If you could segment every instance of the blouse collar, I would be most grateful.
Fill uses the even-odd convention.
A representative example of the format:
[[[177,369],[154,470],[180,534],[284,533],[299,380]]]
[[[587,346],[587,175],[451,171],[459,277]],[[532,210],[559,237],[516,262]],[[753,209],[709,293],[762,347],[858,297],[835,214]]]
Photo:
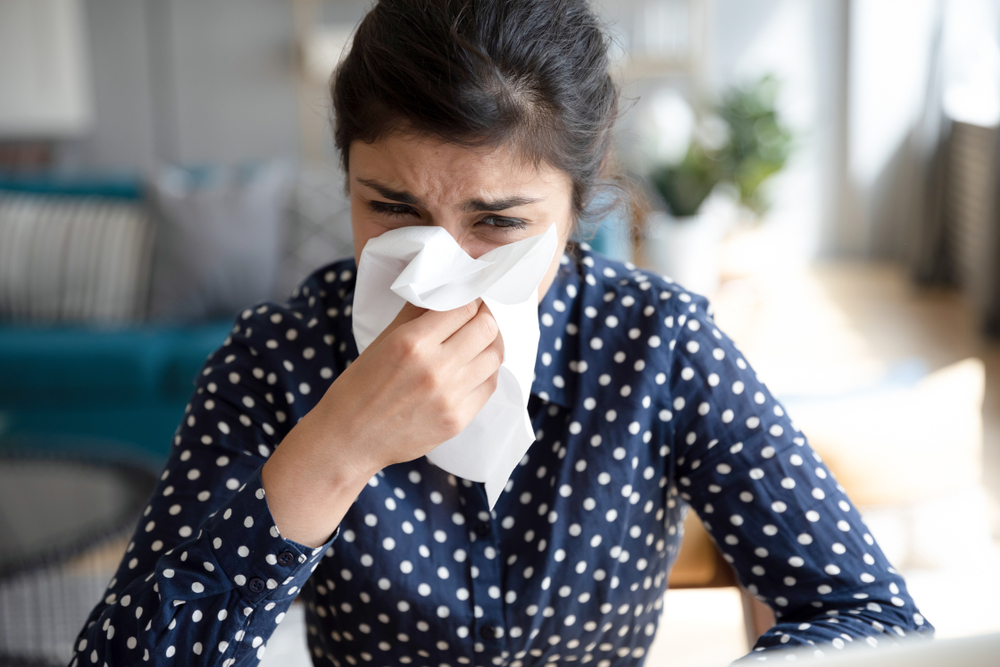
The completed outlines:
[[[540,335],[535,368],[535,377],[531,391],[540,398],[568,408],[576,404],[581,374],[586,370],[587,362],[580,355],[581,323],[580,293],[581,283],[579,250],[568,250],[562,256],[558,270],[552,284],[539,305],[539,321]]]

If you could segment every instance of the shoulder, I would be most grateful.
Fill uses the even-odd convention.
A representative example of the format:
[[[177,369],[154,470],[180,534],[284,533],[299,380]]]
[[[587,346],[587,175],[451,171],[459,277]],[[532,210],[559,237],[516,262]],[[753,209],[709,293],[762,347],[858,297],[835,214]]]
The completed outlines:
[[[339,323],[346,318],[349,332],[350,305],[353,292],[355,268],[353,259],[343,259],[320,267],[307,276],[290,294],[287,300],[267,300],[248,306],[237,317],[230,337],[223,346],[231,345],[231,339],[239,340],[257,354],[267,350],[299,355],[316,353],[304,352],[311,345],[333,345],[344,327]]]
[[[229,335],[207,359],[196,381],[199,392],[206,391],[217,399],[232,398],[235,403],[262,405],[261,401],[247,401],[238,398],[249,392],[265,399],[266,405],[276,407],[285,402],[290,416],[302,416],[322,395],[323,391],[343,369],[355,349],[351,331],[350,310],[354,281],[354,259],[346,259],[325,265],[310,274],[293,290],[287,300],[269,300],[250,305],[237,314]]]
[[[580,273],[580,288],[584,319],[604,319],[602,330],[627,340],[642,340],[648,343],[650,337],[656,336],[652,343],[674,341],[684,328],[696,330],[706,326],[715,332],[714,309],[706,297],[686,289],[681,285],[653,270],[639,267],[632,263],[613,260],[591,251],[586,244],[580,244],[575,263]]]

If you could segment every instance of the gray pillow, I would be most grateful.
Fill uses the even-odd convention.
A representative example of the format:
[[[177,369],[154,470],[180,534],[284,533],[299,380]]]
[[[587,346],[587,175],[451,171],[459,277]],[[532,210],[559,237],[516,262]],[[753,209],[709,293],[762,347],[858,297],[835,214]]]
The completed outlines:
[[[315,165],[303,165],[297,174],[294,192],[291,198],[286,230],[284,234],[284,253],[279,270],[278,283],[275,298],[279,300],[287,299],[292,291],[315,270],[332,261],[352,256],[354,251],[349,199],[344,189],[345,178],[342,171],[331,166]]]
[[[151,190],[157,222],[150,317],[160,321],[189,322],[213,318],[227,318],[255,302],[270,298],[274,292],[282,247],[281,236],[294,176],[291,166],[282,162],[272,162],[252,167],[191,170],[174,167],[161,168],[153,180]]]

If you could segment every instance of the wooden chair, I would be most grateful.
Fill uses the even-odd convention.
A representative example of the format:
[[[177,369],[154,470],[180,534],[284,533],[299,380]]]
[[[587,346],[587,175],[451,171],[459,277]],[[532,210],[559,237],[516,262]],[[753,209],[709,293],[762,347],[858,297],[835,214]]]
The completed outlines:
[[[745,632],[749,651],[760,636],[775,624],[773,611],[766,605],[756,599],[740,586],[730,565],[725,561],[694,511],[688,511],[684,526],[684,536],[680,552],[668,578],[668,589],[716,588],[734,586],[739,588],[743,608]]]

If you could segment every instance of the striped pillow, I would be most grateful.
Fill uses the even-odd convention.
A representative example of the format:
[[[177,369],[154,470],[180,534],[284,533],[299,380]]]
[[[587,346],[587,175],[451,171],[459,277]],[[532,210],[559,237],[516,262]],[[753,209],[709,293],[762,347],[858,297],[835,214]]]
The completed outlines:
[[[142,319],[147,315],[153,230],[142,202],[112,198],[39,194],[0,191],[0,318],[10,321],[120,323]]]

